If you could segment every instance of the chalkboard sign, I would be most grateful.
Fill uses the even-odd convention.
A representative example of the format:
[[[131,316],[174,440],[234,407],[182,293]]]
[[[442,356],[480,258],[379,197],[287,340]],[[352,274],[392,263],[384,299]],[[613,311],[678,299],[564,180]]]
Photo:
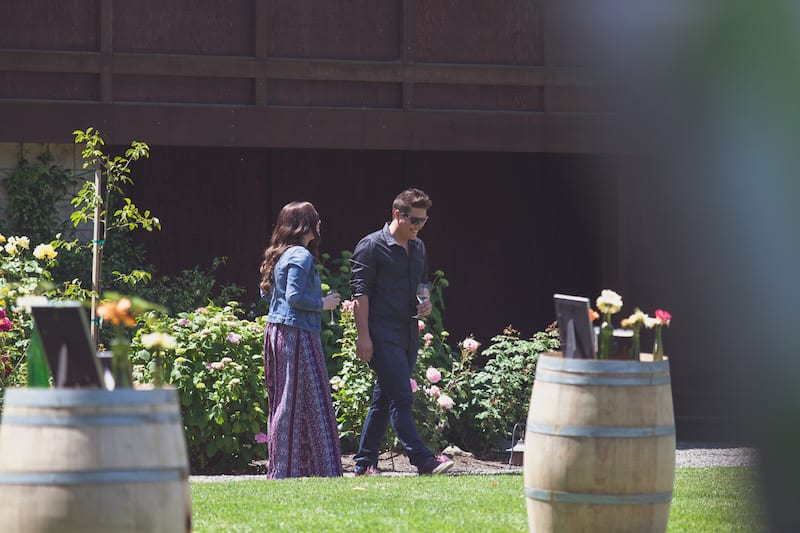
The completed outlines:
[[[96,355],[90,333],[86,311],[78,301],[53,301],[43,305],[32,306],[31,310],[35,324],[40,336],[56,387],[89,388],[100,388],[102,383],[100,363]]]
[[[561,350],[564,358],[596,358],[595,336],[592,328],[589,313],[590,307],[589,298],[559,294],[554,294],[554,302],[561,343]]]

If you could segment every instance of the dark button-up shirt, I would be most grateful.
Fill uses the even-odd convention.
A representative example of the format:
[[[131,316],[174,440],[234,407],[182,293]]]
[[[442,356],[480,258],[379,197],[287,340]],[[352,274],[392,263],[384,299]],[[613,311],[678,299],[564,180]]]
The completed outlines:
[[[418,239],[408,241],[408,252],[394,239],[389,230],[389,225],[385,224],[383,228],[366,236],[358,243],[350,260],[351,272],[350,284],[353,298],[363,295],[369,298],[369,324],[370,336],[375,340],[383,340],[416,350],[418,343],[417,319],[411,317],[417,313],[416,287],[422,281],[428,281],[427,272],[427,260],[425,246],[422,240]]]

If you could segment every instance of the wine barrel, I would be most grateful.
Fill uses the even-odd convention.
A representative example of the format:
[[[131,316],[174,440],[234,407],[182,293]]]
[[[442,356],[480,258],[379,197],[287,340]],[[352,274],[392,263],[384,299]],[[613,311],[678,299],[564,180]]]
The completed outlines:
[[[524,460],[524,480],[530,531],[539,532],[666,532],[674,480],[675,454],[675,429],[668,360],[653,362],[651,354],[642,354],[642,361],[567,359],[555,354],[539,356],[527,420]]]
[[[102,390],[17,388],[7,390],[0,432],[0,500],[4,509],[0,514],[0,532],[73,532],[189,532],[191,528],[191,505],[188,479],[189,466],[177,392],[173,389],[143,390],[128,389],[111,391]]]

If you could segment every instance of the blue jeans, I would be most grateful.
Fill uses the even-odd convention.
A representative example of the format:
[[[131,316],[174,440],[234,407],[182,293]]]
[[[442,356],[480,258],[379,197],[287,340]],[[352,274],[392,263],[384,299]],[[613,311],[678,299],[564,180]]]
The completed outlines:
[[[435,458],[433,452],[424,445],[416,427],[412,412],[413,398],[410,383],[410,374],[416,363],[416,351],[405,349],[395,344],[384,342],[376,342],[373,338],[374,350],[370,366],[374,371],[377,378],[370,407],[363,428],[358,451],[354,459],[357,466],[377,466],[379,453],[390,420],[412,466],[420,466]]]

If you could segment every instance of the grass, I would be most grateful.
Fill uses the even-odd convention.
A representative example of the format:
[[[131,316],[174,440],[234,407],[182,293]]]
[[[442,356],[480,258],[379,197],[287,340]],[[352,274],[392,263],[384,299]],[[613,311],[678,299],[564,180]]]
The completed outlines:
[[[390,477],[319,479],[295,479],[279,481],[258,480],[198,483],[191,484],[194,521],[192,530],[199,533],[221,532],[302,531],[393,532],[525,532],[528,526],[522,474],[424,477]],[[676,470],[675,488],[670,513],[668,532],[740,532],[754,533],[762,530],[753,468],[684,468]]]

